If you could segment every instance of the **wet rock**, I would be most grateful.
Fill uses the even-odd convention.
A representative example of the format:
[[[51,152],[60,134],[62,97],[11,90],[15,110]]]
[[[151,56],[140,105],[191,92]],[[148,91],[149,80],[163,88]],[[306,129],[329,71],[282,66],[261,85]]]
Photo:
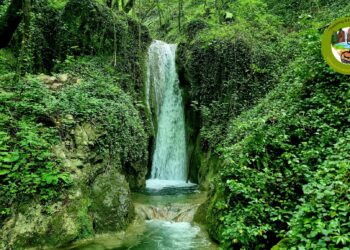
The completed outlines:
[[[146,220],[162,220],[180,222],[192,222],[195,214],[200,204],[187,204],[175,203],[161,206],[157,206],[140,204],[135,204],[135,208],[137,216]]]
[[[145,181],[147,172],[147,168],[145,166],[148,164],[144,162],[142,163],[125,163],[123,167],[123,173],[125,176],[129,185],[132,190],[138,190],[145,187],[146,182]]]

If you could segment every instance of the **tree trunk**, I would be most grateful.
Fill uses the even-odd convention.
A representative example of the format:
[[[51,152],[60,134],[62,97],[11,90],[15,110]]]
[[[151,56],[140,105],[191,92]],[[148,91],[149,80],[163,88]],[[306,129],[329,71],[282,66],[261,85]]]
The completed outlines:
[[[181,33],[181,20],[183,13],[183,0],[178,0],[178,29]]]
[[[18,60],[18,71],[17,69],[18,76],[24,76],[26,73],[31,71],[33,63],[31,59],[33,56],[32,52],[30,48],[30,42],[32,37],[31,26],[31,0],[22,0],[23,2],[22,10],[23,14],[23,35],[21,45],[21,47]]]
[[[112,0],[106,0],[106,5],[110,8],[112,8]]]
[[[125,5],[123,8],[126,13],[128,13],[133,7],[135,3],[135,0],[129,0]]]
[[[116,2],[115,0],[114,6],[115,10],[119,11],[119,0],[117,0]]]
[[[23,0],[12,0],[6,12],[0,19],[0,49],[5,47],[8,45],[12,38],[13,34],[16,30],[21,22],[22,18],[21,10],[23,5]]]
[[[161,30],[162,26],[162,14],[160,6],[159,0],[156,0],[157,9],[159,18],[159,27]]]

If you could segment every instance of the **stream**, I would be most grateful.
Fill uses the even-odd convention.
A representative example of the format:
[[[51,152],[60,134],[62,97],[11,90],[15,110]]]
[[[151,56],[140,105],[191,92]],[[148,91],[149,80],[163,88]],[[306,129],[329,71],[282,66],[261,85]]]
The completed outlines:
[[[193,216],[199,205],[205,201],[207,193],[194,190],[176,190],[176,188],[170,190],[169,194],[146,193],[133,193],[133,199],[137,215],[135,220],[125,231],[114,234],[102,235],[90,240],[83,241],[78,244],[66,249],[75,250],[126,250],[128,249],[147,250],[214,250],[218,249],[215,243],[211,241],[204,227],[193,222]]]
[[[153,126],[156,133],[155,147],[152,159],[152,166],[151,177],[146,182],[146,188],[137,193],[133,193],[133,201],[135,208],[136,218],[126,231],[112,235],[99,236],[92,240],[80,244],[68,249],[83,250],[120,250],[124,249],[151,250],[208,250],[217,249],[216,245],[211,241],[205,229],[193,222],[195,214],[199,206],[205,202],[207,193],[198,191],[197,185],[187,180],[188,172],[184,109],[181,90],[175,64],[176,45],[154,40],[149,49],[148,54],[146,93],[146,101],[150,112],[155,120]]]

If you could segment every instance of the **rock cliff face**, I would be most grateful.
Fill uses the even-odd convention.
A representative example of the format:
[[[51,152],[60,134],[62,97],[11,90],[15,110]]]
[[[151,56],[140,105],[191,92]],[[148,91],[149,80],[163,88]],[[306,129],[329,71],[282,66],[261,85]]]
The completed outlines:
[[[42,205],[34,201],[20,206],[14,216],[6,221],[0,233],[1,249],[18,249],[43,246],[61,246],[82,238],[91,236],[95,234],[123,230],[134,217],[134,209],[131,199],[129,186],[123,174],[120,173],[121,168],[120,161],[116,160],[112,165],[95,152],[93,147],[100,134],[91,124],[85,123],[75,127],[71,132],[70,140],[65,141],[53,148],[55,153],[73,174],[74,184],[66,193],[61,194],[60,201],[49,205]]]

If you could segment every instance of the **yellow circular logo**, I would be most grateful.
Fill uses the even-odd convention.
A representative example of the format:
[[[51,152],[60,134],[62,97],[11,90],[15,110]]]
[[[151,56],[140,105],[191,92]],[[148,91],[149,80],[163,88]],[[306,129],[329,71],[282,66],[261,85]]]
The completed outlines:
[[[322,53],[324,58],[329,65],[336,71],[340,73],[350,75],[350,17],[346,17],[344,18],[338,19],[327,27],[323,35],[322,42]]]

